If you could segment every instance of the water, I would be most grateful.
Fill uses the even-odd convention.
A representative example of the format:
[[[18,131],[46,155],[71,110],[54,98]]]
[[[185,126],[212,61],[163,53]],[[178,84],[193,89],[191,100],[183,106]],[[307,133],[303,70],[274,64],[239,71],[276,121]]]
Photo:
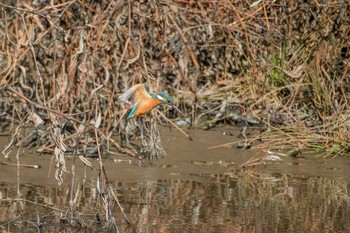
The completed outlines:
[[[232,141],[236,137],[224,136],[221,129],[216,131],[197,131],[193,133],[194,141],[188,141],[174,130],[162,129],[163,142],[169,157],[152,164],[144,164],[125,156],[115,156],[105,163],[108,177],[111,185],[132,224],[126,224],[117,205],[113,208],[120,232],[216,232],[220,233],[233,232],[350,232],[350,177],[349,173],[350,159],[324,159],[313,156],[297,159],[284,158],[279,162],[272,162],[252,168],[242,169],[238,166],[253,156],[258,157],[257,151],[242,151],[232,148],[207,149],[212,146]],[[21,163],[40,164],[43,168],[37,169],[20,168],[18,178],[16,167],[0,165],[0,226],[4,231],[47,232],[78,232],[79,228],[70,226],[67,222],[70,216],[69,209],[71,173],[65,174],[65,184],[58,186],[50,169],[51,156],[30,154],[21,154]],[[97,170],[86,169],[86,180],[83,165],[78,161],[75,182],[80,188],[75,187],[74,192],[77,207],[76,218],[80,220],[81,227],[80,231],[101,231],[103,224],[96,223],[95,213],[99,213],[100,218],[104,220],[104,212],[98,199],[96,184]],[[68,159],[67,166],[69,169],[73,159]],[[97,168],[97,161],[91,159],[93,166]],[[232,135],[237,135],[236,131],[232,130]],[[41,227],[37,228],[39,222]]]

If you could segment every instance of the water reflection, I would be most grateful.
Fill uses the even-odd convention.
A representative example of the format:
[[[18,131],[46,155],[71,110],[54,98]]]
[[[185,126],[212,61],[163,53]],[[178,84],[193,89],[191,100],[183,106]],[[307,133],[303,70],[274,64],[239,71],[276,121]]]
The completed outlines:
[[[219,132],[200,131],[194,143],[180,137],[175,137],[173,132],[166,134],[163,141],[169,156],[152,165],[121,156],[105,162],[106,170],[112,187],[133,225],[128,225],[123,219],[121,212],[115,204],[114,213],[120,232],[156,232],[216,232],[220,233],[247,232],[350,232],[350,178],[348,170],[350,160],[323,160],[319,158],[308,157],[301,159],[284,158],[282,162],[275,162],[244,170],[238,169],[239,165],[258,155],[251,151],[241,151],[228,148],[210,150],[206,148],[232,140],[225,137]],[[66,173],[66,180],[62,186],[58,186],[52,175],[47,178],[51,161],[50,157],[37,155],[27,155],[20,159],[22,163],[33,163],[42,165],[42,169],[20,169],[20,196],[17,195],[16,182],[16,167],[2,166],[0,170],[0,231],[11,232],[37,232],[38,230],[46,232],[77,232],[78,227],[70,227],[68,220],[72,215],[69,211],[70,195],[70,173]],[[102,222],[105,214],[100,201],[96,187],[97,170],[84,169],[82,163],[77,163],[76,178],[73,197],[76,209],[72,216],[81,223],[81,232],[103,232],[104,221],[100,225],[95,214],[98,210]],[[94,167],[98,167],[97,161],[90,159]],[[67,168],[73,161],[67,157]]]
[[[268,175],[251,171],[237,171],[221,174],[196,174],[190,175],[185,178],[179,177],[149,181],[129,182],[116,182],[111,185],[117,190],[118,196],[126,213],[133,223],[131,226],[123,222],[120,211],[115,207],[115,216],[119,221],[120,232],[289,232],[350,232],[350,205],[349,190],[350,186],[348,182],[318,177],[310,177],[290,175],[284,175],[277,173]],[[70,232],[69,227],[51,228],[49,223],[61,222],[68,208],[70,193],[69,189],[64,187],[53,187],[29,185],[20,185],[23,202],[12,200],[17,197],[14,185],[2,184],[0,194],[0,218],[2,228],[17,231],[24,227],[36,229],[33,225],[39,217],[43,229],[59,232]],[[97,207],[97,199],[96,190],[92,183],[84,186],[81,193],[76,198],[78,211],[84,227],[101,228],[95,221],[93,216]],[[33,203],[39,203],[45,205],[38,205]],[[20,223],[15,220],[21,219]]]

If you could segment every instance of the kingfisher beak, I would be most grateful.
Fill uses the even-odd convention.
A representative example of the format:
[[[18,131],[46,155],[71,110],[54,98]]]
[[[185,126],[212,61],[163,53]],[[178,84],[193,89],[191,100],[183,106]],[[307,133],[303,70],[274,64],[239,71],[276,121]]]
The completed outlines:
[[[173,105],[171,107],[178,111],[183,117],[185,117],[183,113],[181,112],[177,106]]]
[[[164,102],[162,103],[171,109],[174,109],[182,115],[180,116],[186,117],[184,115],[174,103],[168,102]]]

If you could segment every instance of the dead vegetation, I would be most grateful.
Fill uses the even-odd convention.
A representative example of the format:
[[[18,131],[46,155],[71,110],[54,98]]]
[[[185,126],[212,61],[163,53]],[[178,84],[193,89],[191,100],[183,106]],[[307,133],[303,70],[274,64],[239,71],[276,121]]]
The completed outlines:
[[[219,123],[234,124],[244,121],[249,114],[259,118],[268,127],[269,137],[278,134],[273,126],[280,125],[289,128],[301,128],[300,137],[311,134],[316,137],[305,137],[307,148],[318,143],[320,149],[339,148],[339,154],[348,151],[348,132],[349,70],[349,4],[344,0],[323,5],[315,1],[310,3],[277,1],[268,2],[262,1],[243,2],[221,1],[121,1],[108,2],[61,1],[7,2],[1,3],[1,52],[0,56],[2,98],[1,103],[3,124],[5,129],[9,122],[17,124],[25,121],[34,125],[51,124],[49,111],[57,118],[58,124],[72,135],[87,133],[101,113],[99,136],[103,138],[101,146],[112,145],[122,152],[135,156],[135,150],[123,148],[122,142],[112,139],[112,133],[121,134],[120,122],[123,111],[115,98],[130,85],[146,81],[150,83],[153,91],[166,90],[174,96],[181,109],[190,117],[184,124],[210,128]],[[48,139],[43,143],[38,135],[37,145],[50,146]],[[294,146],[300,139],[295,139],[290,145]],[[174,117],[176,113],[169,111],[168,116]]]
[[[7,156],[13,146],[37,147],[40,152],[53,152],[56,157],[56,177],[59,182],[65,170],[64,154],[75,154],[84,162],[84,156],[103,156],[114,149],[135,157],[140,151],[146,151],[150,160],[163,156],[156,122],[163,122],[166,116],[152,113],[150,127],[155,138],[145,138],[146,145],[127,147],[130,137],[140,131],[136,122],[126,125],[122,119],[125,112],[124,108],[117,100],[117,96],[133,84],[147,82],[153,91],[166,90],[173,96],[179,107],[189,118],[176,122],[180,125],[210,128],[218,124],[261,125],[258,135],[243,135],[250,144],[263,139],[258,148],[273,149],[303,148],[328,152],[333,155],[345,155],[350,151],[349,130],[350,124],[349,103],[349,54],[350,6],[347,1],[335,1],[324,4],[317,1],[306,3],[299,1],[210,1],[179,0],[175,1],[134,1],[130,0],[108,1],[55,1],[1,1],[0,6],[0,85],[1,131],[13,131],[13,139],[4,152]],[[107,203],[113,199],[108,187],[107,177],[103,176],[103,163],[100,169],[101,184],[107,185],[101,189]],[[34,127],[24,138],[19,133],[22,129]],[[167,111],[167,118],[178,117],[174,111]]]

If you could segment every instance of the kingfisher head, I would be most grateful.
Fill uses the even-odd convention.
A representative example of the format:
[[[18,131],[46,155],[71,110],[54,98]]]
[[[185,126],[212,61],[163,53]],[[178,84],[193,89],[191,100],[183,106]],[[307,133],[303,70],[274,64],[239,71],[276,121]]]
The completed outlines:
[[[166,105],[173,104],[174,102],[173,98],[167,93],[165,92],[161,92],[157,95],[158,99],[162,102],[161,103]]]
[[[174,101],[171,96],[167,93],[166,92],[162,92],[158,94],[152,93],[149,94],[153,97],[151,98],[157,99],[163,104],[169,106],[170,108],[172,103],[173,105]]]
[[[151,96],[154,98],[159,99],[160,102],[164,105],[165,105],[170,108],[173,109],[177,110],[182,116],[184,116],[182,112],[178,109],[174,103],[174,102],[173,98],[167,93],[165,92],[161,92],[158,94],[153,94],[152,92]]]

